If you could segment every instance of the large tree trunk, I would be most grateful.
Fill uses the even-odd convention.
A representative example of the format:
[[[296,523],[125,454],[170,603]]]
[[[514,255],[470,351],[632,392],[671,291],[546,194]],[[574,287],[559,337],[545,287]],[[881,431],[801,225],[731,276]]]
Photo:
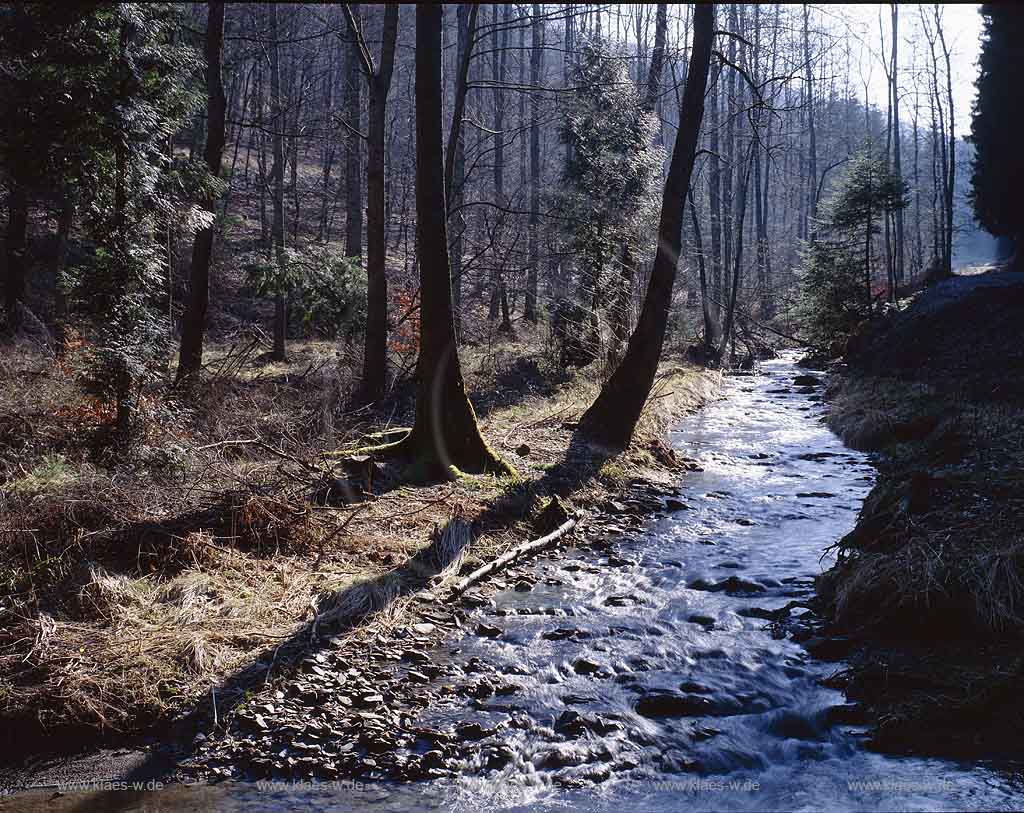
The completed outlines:
[[[663,346],[679,255],[682,214],[688,193],[702,118],[714,31],[714,4],[697,5],[694,14],[694,28],[692,56],[679,117],[677,134],[664,192],[659,223],[657,251],[642,311],[625,356],[595,401],[581,419],[579,429],[584,435],[607,445],[622,448],[629,444],[654,380]]]
[[[345,71],[346,83],[345,103],[348,128],[346,141],[346,256],[361,259],[363,224],[361,156],[361,96],[360,43],[354,31],[349,31],[350,39],[346,52]],[[360,4],[348,4],[356,24],[360,22]]]
[[[524,311],[524,317],[530,322],[536,324],[537,318],[539,247],[538,240],[540,197],[540,143],[539,98],[535,89],[530,96],[530,204],[527,284]],[[543,27],[540,4],[534,4],[533,8],[531,53],[530,58],[530,85],[536,89],[540,84],[541,74]]]
[[[201,367],[206,318],[209,300],[209,275],[215,228],[213,222],[196,233],[193,245],[189,297],[184,314],[177,381],[181,383],[195,377]],[[210,2],[205,47],[207,92],[207,134],[204,155],[208,170],[212,176],[219,178],[225,141],[226,104],[223,87],[221,59],[223,39],[225,8],[223,2]],[[215,216],[216,201],[210,196],[203,201],[204,210]]]
[[[473,408],[465,392],[454,331],[447,238],[441,118],[442,100],[441,60],[441,33],[442,7],[435,4],[421,4],[416,7],[416,156],[417,254],[421,291],[420,348],[417,370],[418,382],[415,423],[404,449],[434,473],[451,474],[453,470],[509,472],[508,466],[490,450],[481,437]]]
[[[272,180],[272,217],[271,234],[277,266],[278,280],[276,288],[272,359],[276,361],[286,361],[287,307],[287,296],[284,285],[286,273],[286,263],[284,239],[284,155],[283,132],[285,126],[283,101],[281,95],[279,51],[278,8],[275,3],[269,6],[270,24],[270,37],[271,107],[273,164],[271,172]]]

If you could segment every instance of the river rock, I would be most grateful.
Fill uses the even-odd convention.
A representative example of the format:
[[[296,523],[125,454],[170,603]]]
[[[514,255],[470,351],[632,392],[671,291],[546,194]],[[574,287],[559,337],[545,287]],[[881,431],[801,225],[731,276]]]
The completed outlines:
[[[758,583],[732,576],[714,584],[704,579],[697,579],[687,585],[691,589],[700,590],[710,592],[725,592],[729,594],[745,594],[765,592],[765,587]]]
[[[793,377],[793,385],[800,387],[814,387],[822,385],[821,379],[815,376],[804,374]]]
[[[668,690],[656,690],[647,693],[638,699],[635,707],[638,714],[645,717],[657,719],[668,718],[710,716],[726,716],[738,713],[742,710],[740,704],[734,701],[713,699],[702,695],[684,693]]]
[[[602,666],[595,662],[586,658],[580,658],[573,662],[573,670],[580,675],[591,675],[602,671]]]
[[[576,628],[571,628],[561,627],[543,633],[541,637],[546,640],[556,641],[567,640],[580,640],[589,637],[589,634]]]
[[[418,664],[420,665],[430,663],[430,658],[426,653],[418,650],[407,649],[401,652],[400,657],[402,661]]]
[[[472,722],[457,726],[455,730],[456,735],[460,740],[478,741],[494,735],[499,731],[497,727],[486,728],[477,722]]]
[[[587,731],[603,736],[623,729],[623,725],[618,722],[596,714],[586,714],[571,710],[566,710],[555,720],[554,727],[555,732],[564,735],[574,737],[582,736]]]

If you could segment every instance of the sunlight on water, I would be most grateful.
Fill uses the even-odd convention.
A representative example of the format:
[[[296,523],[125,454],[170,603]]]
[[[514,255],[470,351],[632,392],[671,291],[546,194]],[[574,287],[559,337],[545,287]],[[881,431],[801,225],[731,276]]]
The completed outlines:
[[[653,811],[702,810],[943,810],[1020,808],[1024,794],[1006,772],[943,760],[884,756],[864,750],[862,732],[835,713],[845,698],[819,683],[842,665],[817,662],[789,638],[774,637],[763,614],[811,596],[814,577],[830,564],[823,550],[850,530],[874,476],[866,456],[845,448],[823,424],[821,403],[792,384],[799,371],[791,357],[765,363],[762,376],[728,378],[726,397],[683,422],[673,434],[673,444],[705,469],[685,475],[678,498],[687,508],[649,522],[642,532],[622,535],[612,555],[580,550],[534,563],[537,585],[529,592],[501,592],[482,618],[504,628],[500,640],[456,635],[437,655],[463,664],[475,656],[495,674],[514,677],[516,693],[475,702],[456,696],[424,712],[424,724],[442,726],[468,722],[504,726],[488,747],[502,746],[501,760],[477,742],[463,742],[464,761],[458,781],[368,786],[227,784],[146,794],[68,795],[47,804],[46,796],[19,797],[17,810],[400,810],[404,809]]]

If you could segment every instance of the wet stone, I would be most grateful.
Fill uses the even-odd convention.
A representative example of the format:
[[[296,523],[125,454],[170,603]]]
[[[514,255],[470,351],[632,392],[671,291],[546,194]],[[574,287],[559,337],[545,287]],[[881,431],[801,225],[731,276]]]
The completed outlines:
[[[552,641],[573,640],[580,640],[589,637],[589,634],[576,628],[571,628],[562,627],[542,633],[542,638]]]
[[[687,585],[691,589],[712,592],[725,592],[729,594],[744,594],[765,592],[765,587],[757,582],[741,579],[735,576],[731,576],[714,584],[704,579],[697,579]]]
[[[603,667],[596,662],[585,658],[579,658],[573,662],[572,666],[575,673],[581,675],[591,675],[596,674],[602,671]]]
[[[460,740],[478,741],[494,735],[498,732],[498,727],[493,727],[487,728],[476,722],[464,724],[456,727],[455,734]]]
[[[566,710],[555,720],[554,731],[565,736],[576,737],[582,736],[586,732],[591,732],[601,736],[605,736],[614,732],[621,731],[624,727],[620,722],[595,714],[585,714],[572,710]]]
[[[734,704],[716,702],[704,696],[663,690],[649,692],[639,698],[635,707],[638,714],[652,719],[722,715],[734,713],[738,710]]]

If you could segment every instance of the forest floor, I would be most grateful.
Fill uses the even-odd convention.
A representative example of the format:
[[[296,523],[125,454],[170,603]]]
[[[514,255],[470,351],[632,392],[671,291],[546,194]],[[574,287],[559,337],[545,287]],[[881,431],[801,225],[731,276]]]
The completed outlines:
[[[664,440],[668,425],[717,396],[719,373],[671,362],[663,365],[632,447],[614,455],[574,440],[575,421],[597,393],[600,380],[590,371],[556,372],[538,337],[520,335],[518,342],[466,348],[462,364],[485,439],[516,469],[516,477],[465,476],[454,482],[416,484],[400,462],[346,455],[411,420],[412,392],[395,392],[387,411],[345,410],[346,357],[332,342],[294,342],[288,364],[269,364],[237,347],[210,347],[207,380],[196,396],[184,397],[166,390],[147,392],[145,434],[127,453],[111,454],[102,429],[111,416],[80,384],[81,353],[56,362],[27,345],[0,357],[0,731],[0,762],[45,749],[59,731],[70,745],[111,735],[163,730],[229,709],[259,684],[299,663],[313,640],[341,633],[345,642],[397,625],[416,590],[436,589],[438,613],[451,612],[438,586],[542,532],[553,496],[579,517],[578,533],[607,516],[634,510],[618,501],[644,483],[665,493],[691,462],[678,458]],[[665,505],[649,498],[646,510]]]
[[[838,544],[839,563],[821,578],[819,594],[837,636],[829,646],[837,656],[852,655],[849,668],[837,679],[849,698],[865,705],[874,719],[872,746],[884,751],[944,754],[964,757],[1017,756],[1024,727],[1024,659],[1020,647],[1024,624],[1024,319],[1024,274],[999,272],[949,280],[919,294],[907,307],[867,326],[848,344],[847,365],[832,379],[830,425],[852,447],[878,452],[879,478],[862,509],[856,528]]]

